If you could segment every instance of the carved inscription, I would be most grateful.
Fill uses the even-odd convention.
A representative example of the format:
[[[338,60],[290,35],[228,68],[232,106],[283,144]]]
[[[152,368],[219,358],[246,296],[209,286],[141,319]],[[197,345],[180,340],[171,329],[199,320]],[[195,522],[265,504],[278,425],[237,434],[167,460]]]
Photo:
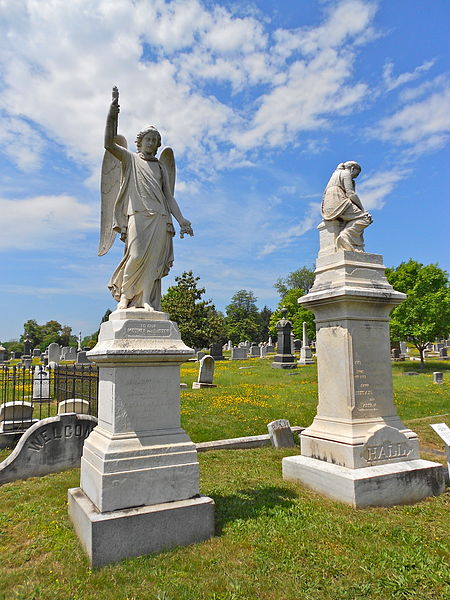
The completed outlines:
[[[355,399],[358,400],[358,410],[371,410],[377,407],[376,401],[370,388],[370,385],[367,381],[367,373],[362,367],[362,362],[358,360],[354,360],[354,389]]]
[[[127,324],[124,329],[123,332],[125,338],[137,338],[160,337],[170,337],[171,331],[170,325],[166,326],[156,323],[149,322],[145,323]]]
[[[95,423],[89,422],[85,424],[79,424],[74,425],[68,424],[63,426],[59,424],[55,424],[39,431],[40,432],[31,438],[28,443],[28,448],[37,452],[41,451],[45,445],[55,440],[59,440],[63,438],[67,439],[72,437],[87,438],[95,426]]]
[[[392,443],[387,442],[376,446],[366,446],[365,451],[365,459],[369,462],[384,461],[396,458],[406,458],[413,450],[405,443]]]

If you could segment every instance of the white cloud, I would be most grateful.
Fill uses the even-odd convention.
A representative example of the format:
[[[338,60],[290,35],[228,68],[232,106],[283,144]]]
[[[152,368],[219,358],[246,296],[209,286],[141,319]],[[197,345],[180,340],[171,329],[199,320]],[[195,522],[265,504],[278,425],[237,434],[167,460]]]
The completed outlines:
[[[261,257],[266,256],[281,248],[288,247],[304,234],[319,224],[321,218],[320,213],[321,203],[309,203],[307,212],[302,221],[282,231],[273,234],[269,242],[264,246],[259,255]]]
[[[209,5],[198,0],[123,0],[119,2],[76,0],[66,3],[47,0],[16,0],[0,4],[0,38],[2,81],[0,100],[9,117],[9,127],[3,129],[4,151],[24,169],[39,166],[42,149],[39,131],[63,146],[70,157],[95,171],[100,161],[104,123],[112,84],[118,84],[121,94],[120,130],[133,142],[135,133],[143,126],[153,122],[161,128],[164,143],[174,145],[179,156],[189,156],[189,166],[205,173],[245,160],[245,150],[259,150],[261,141],[273,146],[286,144],[300,131],[321,129],[331,116],[347,111],[359,103],[367,92],[366,84],[352,80],[355,49],[367,36],[375,10],[375,4],[361,0],[346,0],[331,6],[322,25],[304,30],[280,30],[270,39],[263,18],[234,14],[226,6]],[[209,85],[221,81],[233,93],[255,86],[256,101],[228,98],[227,92],[213,96]],[[34,142],[20,158],[13,143],[13,135],[27,135],[24,122]],[[286,59],[292,62],[286,71]]]
[[[97,219],[94,221],[92,208],[67,195],[58,196],[41,196],[24,199],[10,199],[0,198],[0,214],[4,215],[5,221],[8,225],[3,227],[0,239],[0,249],[9,250],[15,249],[20,250],[38,249],[54,247],[72,240],[83,238],[87,232],[93,230],[98,227]]]
[[[405,169],[401,170],[393,170],[383,171],[369,176],[358,186],[357,191],[366,210],[375,210],[380,209],[385,205],[385,200],[392,192],[395,188],[397,183],[409,175],[409,171]]]
[[[434,65],[435,61],[434,60],[430,60],[417,67],[411,72],[405,72],[393,78],[393,74],[394,64],[391,62],[385,63],[383,71],[383,78],[387,91],[391,91],[400,86],[410,82],[418,78],[423,73],[429,70]]]
[[[444,146],[448,139],[450,131],[450,86],[442,90],[431,94],[422,101],[407,105],[389,117],[381,120],[371,133],[375,137],[379,137],[394,144],[407,146],[410,153],[419,154],[436,150]]]

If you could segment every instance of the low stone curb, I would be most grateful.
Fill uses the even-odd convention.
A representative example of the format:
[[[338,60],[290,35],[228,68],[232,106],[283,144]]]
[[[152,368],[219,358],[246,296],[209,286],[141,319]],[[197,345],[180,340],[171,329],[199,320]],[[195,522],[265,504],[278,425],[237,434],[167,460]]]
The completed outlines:
[[[203,452],[215,450],[222,450],[245,449],[257,448],[271,445],[270,437],[269,433],[264,435],[250,436],[205,442],[196,444],[197,452]],[[299,434],[306,428],[298,426],[293,426],[291,429],[292,433],[297,433]]]

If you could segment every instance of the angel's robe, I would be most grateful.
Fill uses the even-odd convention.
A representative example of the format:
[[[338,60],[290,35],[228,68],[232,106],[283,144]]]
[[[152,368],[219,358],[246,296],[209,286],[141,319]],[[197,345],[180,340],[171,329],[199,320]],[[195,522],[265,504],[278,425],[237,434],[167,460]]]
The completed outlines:
[[[161,278],[168,274],[173,262],[173,237],[175,232],[169,207],[171,193],[167,173],[164,166],[155,158],[149,162],[137,154],[125,150],[122,161],[122,181],[114,208],[113,230],[126,235],[125,255],[114,272],[108,285],[114,298],[118,301],[123,294],[129,300],[128,305],[141,307],[145,301],[156,310],[161,310]]]

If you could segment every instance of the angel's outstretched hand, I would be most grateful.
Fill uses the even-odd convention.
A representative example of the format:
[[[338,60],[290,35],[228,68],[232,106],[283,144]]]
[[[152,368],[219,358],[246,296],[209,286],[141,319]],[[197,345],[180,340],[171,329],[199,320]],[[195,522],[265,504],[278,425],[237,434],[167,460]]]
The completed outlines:
[[[184,235],[188,235],[193,236],[194,234],[193,230],[191,226],[191,222],[183,218],[180,222],[180,238],[184,238]]]

